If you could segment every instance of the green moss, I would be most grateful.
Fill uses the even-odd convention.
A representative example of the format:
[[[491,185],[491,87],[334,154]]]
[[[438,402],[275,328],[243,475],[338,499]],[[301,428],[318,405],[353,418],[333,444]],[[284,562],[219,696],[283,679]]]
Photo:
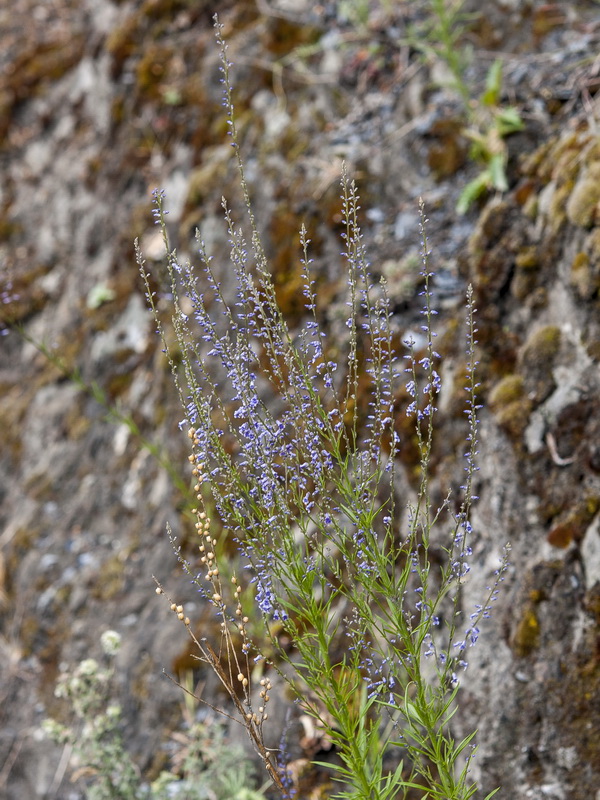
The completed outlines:
[[[532,153],[525,156],[522,163],[521,170],[524,175],[541,179],[547,184],[551,179],[551,172],[547,170],[548,156],[552,147],[552,141],[548,141],[539,147]]]
[[[588,267],[590,259],[588,255],[584,252],[580,252],[576,254],[573,260],[571,268],[572,273],[585,268]]]
[[[549,543],[554,547],[561,549],[564,549],[568,547],[574,539],[575,528],[568,520],[554,525],[548,534],[547,538]]]
[[[563,184],[555,188],[551,198],[548,211],[548,215],[551,227],[553,233],[557,233],[567,219],[566,204],[571,195],[575,181],[568,181]]]
[[[144,53],[136,68],[136,84],[139,94],[146,99],[162,99],[161,84],[168,76],[170,63],[174,55],[174,51],[172,46],[161,44],[151,44],[145,47]]]
[[[208,10],[209,3],[198,0],[145,0],[137,10],[126,17],[119,27],[112,30],[106,38],[105,48],[112,57],[111,73],[113,78],[117,78],[121,73],[125,62],[136,55],[145,53],[147,45],[151,42],[156,42],[173,28],[178,14],[185,11],[190,25]]]
[[[514,197],[517,204],[524,209],[529,205],[531,199],[535,197],[537,187],[536,182],[528,178],[526,180],[521,180],[514,190]]]
[[[583,135],[579,132],[570,132],[563,136],[555,137],[525,158],[522,169],[523,173],[541,183],[543,188],[553,181],[555,185],[548,212],[553,229],[557,230],[566,218],[565,205],[573,189],[579,170],[581,150],[589,143],[590,138],[589,134]],[[535,217],[539,208],[539,189],[537,194],[531,194],[526,202],[524,210],[527,216]]]
[[[491,391],[489,397],[489,401],[490,407],[494,410],[500,410],[505,407],[522,398],[524,393],[524,381],[521,375],[512,374],[504,377]]]
[[[553,370],[554,361],[560,349],[561,335],[560,329],[556,326],[545,326],[533,332],[522,349],[519,361],[519,367],[524,377],[526,394],[533,405],[538,405],[542,402],[551,394],[555,387],[555,382]]]
[[[584,168],[582,176],[576,182],[566,204],[566,214],[571,223],[580,227],[588,228],[597,222],[600,209],[600,163],[593,163],[586,169]]]
[[[533,602],[525,607],[522,616],[518,623],[511,639],[511,643],[513,651],[517,657],[526,657],[539,646],[540,638],[540,625]]]
[[[523,212],[526,217],[532,220],[536,219],[538,215],[540,205],[539,202],[539,197],[537,194],[533,194],[525,201],[523,208]]]
[[[558,352],[560,347],[561,337],[561,330],[556,326],[545,326],[532,333],[526,343],[522,353],[522,359],[523,363],[537,365],[544,364],[553,360]]]
[[[512,439],[520,439],[528,423],[531,410],[531,402],[525,394],[525,383],[523,377],[514,373],[503,378],[492,390],[489,396],[489,403],[498,424]]]
[[[220,109],[218,114],[212,102],[207,99],[206,87],[206,83],[203,76],[195,72],[185,77],[177,87],[181,95],[181,104],[185,106],[202,109],[202,114],[198,121],[198,127],[204,129],[208,128],[208,124],[217,118],[221,119]]]
[[[538,250],[536,246],[530,246],[523,249],[516,257],[515,262],[518,268],[524,270],[535,270],[539,265],[539,261]]]
[[[585,149],[585,164],[600,166],[600,140],[596,134],[590,137]]]
[[[509,404],[495,414],[496,419],[501,428],[514,440],[519,440],[522,436],[528,424],[532,406],[531,402],[525,399]]]
[[[133,373],[129,371],[113,374],[108,381],[106,389],[106,393],[111,402],[113,402],[127,391],[131,385],[133,378]],[[125,350],[123,354],[129,357],[130,351]]]
[[[54,600],[55,607],[60,608],[66,608],[68,604],[73,591],[73,587],[70,583],[66,583],[57,589],[56,594]]]
[[[600,269],[597,263],[597,245],[596,238],[593,234],[588,237],[592,240],[587,243],[592,254],[591,258],[587,252],[579,252],[574,258],[571,266],[570,283],[575,289],[580,298],[584,300],[589,300],[595,296],[600,290]]]
[[[573,133],[559,138],[549,152],[545,165],[553,179],[563,182],[566,179],[573,182],[577,175],[579,168],[579,161],[581,152],[589,141],[589,135],[582,136],[578,133]]]

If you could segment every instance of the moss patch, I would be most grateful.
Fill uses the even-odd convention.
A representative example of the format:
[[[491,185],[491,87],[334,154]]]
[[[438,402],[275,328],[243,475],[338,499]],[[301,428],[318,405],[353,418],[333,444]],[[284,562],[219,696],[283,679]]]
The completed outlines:
[[[520,439],[528,423],[531,407],[531,403],[525,394],[525,383],[522,375],[512,374],[504,377],[492,390],[489,396],[489,404],[499,425],[511,438]]]
[[[593,163],[582,170],[582,174],[575,184],[566,204],[566,216],[572,224],[581,227],[588,228],[597,223],[600,211],[600,163]]]
[[[529,337],[521,353],[519,361],[519,368],[525,379],[525,392],[534,405],[538,405],[546,399],[556,387],[553,375],[553,365],[560,348],[561,340],[561,330],[556,326],[545,326],[533,332]]]
[[[535,608],[534,603],[530,603],[525,608],[513,634],[511,642],[512,649],[516,656],[521,657],[526,657],[539,647],[540,639],[540,625]]]

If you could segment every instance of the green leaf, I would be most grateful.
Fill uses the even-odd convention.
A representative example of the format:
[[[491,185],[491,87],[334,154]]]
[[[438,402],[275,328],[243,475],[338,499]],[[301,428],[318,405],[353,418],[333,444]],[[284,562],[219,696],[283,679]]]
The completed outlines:
[[[454,746],[453,761],[472,741],[475,738],[477,731],[474,731],[462,740],[459,744]]]
[[[484,799],[485,800],[490,800],[500,789],[500,787],[498,787],[488,794]]]
[[[492,155],[488,168],[491,179],[492,186],[499,191],[504,192],[508,190],[508,183],[505,170],[505,160],[503,152]]]
[[[460,194],[456,207],[457,213],[461,215],[466,213],[473,202],[488,190],[492,184],[492,177],[489,168],[484,170],[474,179],[468,183]]]
[[[88,293],[86,304],[88,309],[94,310],[106,303],[110,302],[115,299],[116,293],[105,283],[97,283]]]
[[[496,59],[493,63],[488,71],[486,78],[486,88],[480,99],[481,103],[487,106],[492,106],[497,104],[499,100],[502,84],[502,63],[500,59]]]
[[[499,110],[495,115],[494,121],[496,128],[502,137],[507,136],[518,131],[523,130],[524,124],[517,108],[511,106]]]

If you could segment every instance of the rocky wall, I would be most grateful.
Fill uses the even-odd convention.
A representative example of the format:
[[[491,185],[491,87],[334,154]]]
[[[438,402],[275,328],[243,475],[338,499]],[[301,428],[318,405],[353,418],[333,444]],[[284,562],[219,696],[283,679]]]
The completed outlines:
[[[365,234],[374,268],[387,278],[399,338],[419,321],[418,196],[425,197],[435,271],[446,385],[434,461],[437,488],[456,484],[464,431],[458,399],[464,358],[459,332],[466,282],[474,283],[478,313],[482,418],[474,564],[463,594],[467,611],[489,581],[505,541],[513,545],[509,575],[466,674],[456,733],[478,727],[480,748],[473,765],[486,792],[501,784],[501,797],[585,800],[595,796],[600,769],[599,646],[600,604],[600,443],[599,430],[600,148],[597,135],[597,10],[592,3],[547,4],[494,2],[468,33],[484,60],[469,76],[480,85],[489,59],[504,48],[508,99],[520,104],[527,128],[509,142],[509,191],[458,218],[453,210],[461,187],[479,168],[470,161],[455,96],[438,86],[439,64],[425,66],[406,36],[414,5],[374,3],[364,27],[342,14],[342,4],[121,0],[19,0],[0,12],[0,246],[1,272],[0,403],[0,795],[9,799],[82,797],[82,785],[70,783],[60,750],[41,736],[40,723],[48,714],[64,720],[67,710],[52,694],[60,670],[100,651],[98,638],[107,627],[119,630],[125,643],[116,663],[127,745],[147,778],[168,764],[168,737],[182,726],[179,691],[161,673],[195,668],[185,635],[153,593],[152,574],[165,583],[204,632],[215,624],[181,571],[164,530],[168,520],[187,551],[194,530],[186,514],[186,443],[178,428],[181,412],[145,303],[131,244],[138,236],[161,289],[161,247],[150,215],[150,192],[157,185],[167,190],[171,235],[182,256],[193,253],[193,231],[198,226],[228,285],[226,234],[222,222],[222,194],[239,210],[236,177],[223,114],[212,15],[218,9],[230,47],[243,154],[282,309],[293,326],[301,316],[296,230],[304,219],[312,242],[321,300],[334,331],[336,301],[342,285],[339,179],[343,159],[362,190]],[[328,796],[327,781],[307,781],[306,797]],[[403,462],[410,474],[412,455],[409,440]],[[166,321],[170,303],[160,300]]]

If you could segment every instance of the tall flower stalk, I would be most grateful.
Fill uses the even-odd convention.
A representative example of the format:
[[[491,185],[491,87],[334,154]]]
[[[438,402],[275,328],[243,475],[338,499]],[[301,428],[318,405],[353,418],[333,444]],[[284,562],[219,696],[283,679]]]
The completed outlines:
[[[423,345],[407,340],[403,355],[394,353],[390,304],[384,283],[373,278],[358,222],[359,200],[354,182],[342,174],[343,240],[347,279],[346,341],[336,341],[336,358],[321,319],[305,228],[301,228],[299,249],[304,277],[306,317],[298,331],[289,327],[279,306],[253,209],[237,139],[227,50],[217,21],[225,106],[247,214],[245,229],[238,227],[225,201],[223,205],[237,287],[235,297],[226,297],[202,241],[198,240],[199,270],[179,261],[167,238],[163,192],[154,192],[155,217],[164,237],[179,361],[171,351],[141,251],[136,256],[183,406],[190,440],[201,570],[183,561],[203,597],[212,604],[221,621],[221,641],[213,643],[195,637],[182,605],[171,604],[197,644],[199,657],[216,671],[282,797],[293,796],[283,760],[263,745],[273,669],[284,677],[303,710],[317,720],[336,750],[340,761],[329,765],[340,785],[339,797],[355,800],[382,800],[405,797],[412,788],[439,800],[466,800],[478,791],[468,775],[474,734],[457,743],[450,725],[468,650],[477,640],[481,620],[488,616],[507,562],[503,560],[480,604],[464,619],[460,587],[469,569],[472,501],[477,449],[474,308],[470,289],[467,297],[466,476],[460,500],[433,508],[429,480],[437,396],[441,387],[435,340],[428,247],[422,211]],[[413,418],[419,455],[419,484],[414,501],[405,506],[398,502],[397,416],[404,413]],[[217,555],[216,520],[209,519],[208,496],[223,535],[235,540],[246,568],[225,585]],[[259,610],[270,652],[259,687],[253,687],[254,662],[261,658],[261,644],[251,638],[249,620]],[[444,540],[445,563],[435,567],[429,556],[433,530]],[[401,410],[396,399],[403,386],[411,401]],[[254,584],[253,602],[245,600],[247,585]]]

